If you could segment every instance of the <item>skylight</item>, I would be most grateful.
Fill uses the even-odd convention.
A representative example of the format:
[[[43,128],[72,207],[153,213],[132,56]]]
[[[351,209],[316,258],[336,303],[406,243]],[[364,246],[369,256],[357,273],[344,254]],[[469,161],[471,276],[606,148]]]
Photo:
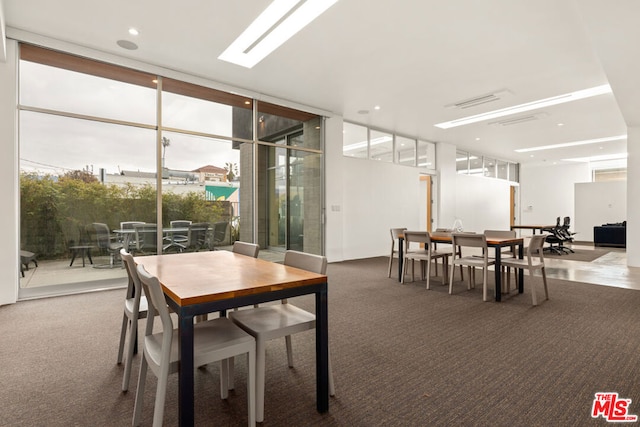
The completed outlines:
[[[222,60],[246,67],[251,68],[263,59],[339,0],[274,0],[247,28],[218,58]]]

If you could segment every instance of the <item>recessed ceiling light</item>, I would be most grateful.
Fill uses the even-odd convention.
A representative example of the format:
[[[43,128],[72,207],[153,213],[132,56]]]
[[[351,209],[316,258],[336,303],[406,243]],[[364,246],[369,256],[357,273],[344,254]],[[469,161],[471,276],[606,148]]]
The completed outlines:
[[[481,139],[478,137],[476,137],[475,140],[478,141]]]
[[[250,105],[251,103],[251,101],[247,100],[243,103],[246,105]]]
[[[522,104],[512,107],[492,111],[450,121],[437,124],[434,126],[444,129],[460,126],[510,115],[533,110],[586,98],[604,94],[611,93],[611,88],[609,84],[603,85],[570,93]]]
[[[587,140],[578,141],[542,146],[520,149],[514,150],[520,153],[524,152],[537,151],[551,149],[562,148],[574,146],[584,145],[596,143],[616,141],[626,139],[628,135],[621,135],[617,136],[607,137]]]
[[[134,50],[138,49],[138,46],[134,43],[130,41],[126,40],[118,40],[117,43],[121,48],[129,50]]]
[[[129,28],[128,32],[130,33],[128,34],[135,36],[139,35],[139,31],[135,28],[131,27],[133,28]]]
[[[380,110],[381,108],[381,107],[377,105],[375,106],[374,107],[375,110]]]
[[[562,127],[560,126],[564,126],[564,123],[557,123],[557,126]]]
[[[339,0],[274,0],[218,58],[222,60],[246,67],[251,68],[263,59]]]

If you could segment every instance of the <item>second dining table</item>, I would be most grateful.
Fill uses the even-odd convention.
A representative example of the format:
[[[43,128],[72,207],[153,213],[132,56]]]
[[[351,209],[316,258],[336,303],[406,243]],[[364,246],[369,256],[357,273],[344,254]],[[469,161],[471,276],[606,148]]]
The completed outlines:
[[[328,332],[327,276],[227,251],[198,252],[134,257],[136,264],[141,265],[151,274],[157,277],[162,287],[168,304],[178,316],[180,364],[179,373],[179,414],[181,426],[192,426],[194,422],[194,381],[193,324],[195,316],[213,312],[224,312],[230,309],[309,294],[315,295],[316,323],[316,404],[318,412],[327,412],[329,407]]]
[[[495,249],[495,301],[500,303],[502,294],[501,277],[501,270],[500,266],[501,262],[502,248],[518,246],[518,257],[522,260],[524,252],[524,239],[520,237],[507,237],[503,238],[493,237],[486,237],[487,246]],[[430,237],[432,242],[449,244],[453,243],[451,233],[445,232],[429,232]],[[404,255],[404,235],[400,234],[399,239],[398,257],[399,273],[398,279],[400,282],[402,274]],[[524,293],[524,273],[522,269],[518,269],[518,293]]]

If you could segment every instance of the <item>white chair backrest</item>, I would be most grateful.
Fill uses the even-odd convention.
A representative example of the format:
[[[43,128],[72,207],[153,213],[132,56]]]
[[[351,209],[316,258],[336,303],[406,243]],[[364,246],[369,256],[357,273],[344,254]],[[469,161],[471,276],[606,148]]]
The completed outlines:
[[[466,247],[487,248],[486,237],[484,234],[466,233],[452,233],[452,243],[454,248],[458,246],[462,247]]]
[[[139,301],[143,291],[141,283],[137,273],[136,266],[132,255],[124,249],[120,249],[120,255],[123,262],[129,279],[129,283],[132,289],[128,289],[128,295],[130,295],[130,291],[132,291],[135,299],[135,304],[137,304],[137,308],[139,308]]]
[[[394,241],[398,239],[400,234],[403,234],[404,231],[408,229],[405,228],[391,228],[390,231],[391,235],[391,239]]]
[[[233,245],[232,252],[252,257],[257,258],[259,253],[259,245],[251,243],[236,241]]]
[[[541,234],[532,236],[527,249],[526,254],[528,258],[538,255],[540,259],[540,261],[544,263],[543,248],[545,242],[548,234]]]
[[[286,265],[321,274],[326,274],[327,265],[327,261],[326,257],[292,250],[287,250],[285,253],[284,264]]]
[[[146,271],[143,265],[138,265],[136,270],[148,301],[150,301],[145,335],[151,335],[153,332],[153,322],[154,314],[158,313],[162,321],[163,331],[163,348],[171,349],[171,341],[173,333],[173,322],[170,315],[162,289],[157,277],[153,276]]]
[[[405,231],[404,236],[406,244],[406,248],[409,249],[412,242],[419,243],[424,243],[424,248],[429,249],[431,242],[430,236],[428,232],[424,231],[419,232],[415,231]]]

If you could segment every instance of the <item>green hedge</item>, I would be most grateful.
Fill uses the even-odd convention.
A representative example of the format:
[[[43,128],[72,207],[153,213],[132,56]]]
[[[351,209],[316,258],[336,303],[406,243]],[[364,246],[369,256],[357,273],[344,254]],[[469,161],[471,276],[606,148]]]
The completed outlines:
[[[156,188],[150,185],[136,186],[129,184],[123,186],[102,184],[90,174],[75,171],[59,178],[51,176],[39,176],[23,173],[20,178],[21,234],[21,248],[38,254],[40,259],[53,259],[67,256],[70,241],[78,242],[84,235],[87,226],[95,222],[106,223],[110,229],[118,228],[121,221],[142,221],[152,223],[156,223]],[[194,222],[210,222],[231,221],[231,207],[229,202],[206,201],[204,192],[190,192],[186,194],[163,193],[163,226],[168,226],[171,220],[188,219]]]

